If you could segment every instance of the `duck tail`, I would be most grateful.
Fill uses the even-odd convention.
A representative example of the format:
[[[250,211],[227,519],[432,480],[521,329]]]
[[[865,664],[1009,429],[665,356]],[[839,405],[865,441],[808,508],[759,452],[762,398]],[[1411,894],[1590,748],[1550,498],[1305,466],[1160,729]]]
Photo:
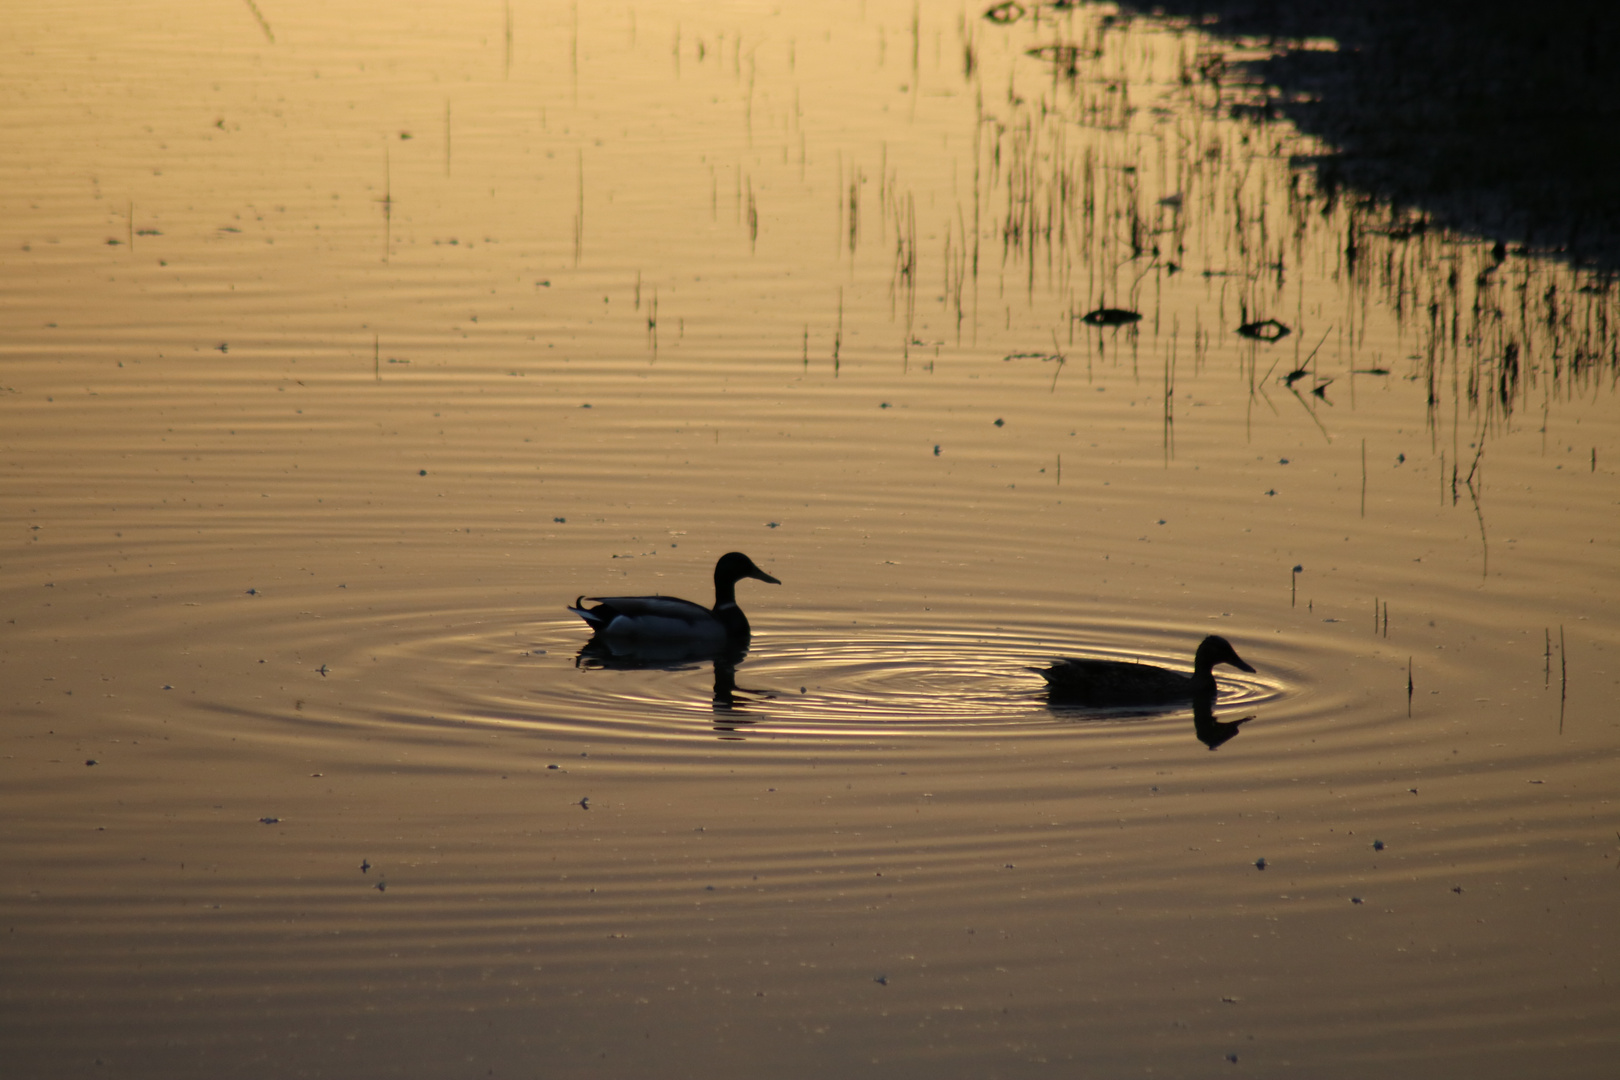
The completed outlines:
[[[593,631],[602,629],[606,622],[592,609],[583,608],[583,602],[586,598],[582,595],[576,598],[575,604],[567,607],[568,610],[576,614],[590,626]]]

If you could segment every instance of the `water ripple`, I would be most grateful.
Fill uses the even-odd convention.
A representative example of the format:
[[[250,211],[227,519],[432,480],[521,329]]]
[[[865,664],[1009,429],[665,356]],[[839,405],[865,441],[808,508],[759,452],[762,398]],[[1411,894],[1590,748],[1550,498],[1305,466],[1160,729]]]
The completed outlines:
[[[734,669],[715,661],[609,662],[579,652],[586,637],[578,626],[561,621],[529,628],[528,648],[512,649],[513,629],[497,625],[478,632],[424,636],[397,647],[420,678],[424,667],[449,662],[467,666],[459,678],[439,680],[442,709],[463,720],[649,738],[712,737],[716,733],[846,738],[1035,733],[1078,722],[1184,730],[1192,709],[1099,711],[1049,707],[1037,668],[1059,654],[1101,655],[1184,668],[1186,659],[1145,647],[1130,651],[1081,645],[1057,651],[1040,631],[960,630],[898,626],[831,639],[823,624],[806,623],[757,637],[751,650]],[[1286,684],[1275,675],[1222,675],[1218,716],[1282,700]]]

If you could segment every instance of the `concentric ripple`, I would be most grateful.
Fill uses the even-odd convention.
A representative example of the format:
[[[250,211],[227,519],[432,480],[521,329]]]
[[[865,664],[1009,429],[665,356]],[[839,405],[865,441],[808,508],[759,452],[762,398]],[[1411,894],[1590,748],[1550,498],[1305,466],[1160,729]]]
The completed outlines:
[[[714,737],[715,733],[856,738],[985,733],[999,736],[1081,722],[1186,725],[1191,708],[1104,712],[1049,706],[1038,668],[1060,654],[1129,659],[1185,670],[1187,660],[1148,640],[1132,650],[1071,641],[1058,645],[1036,630],[885,626],[830,639],[826,622],[802,617],[794,623],[755,638],[751,651],[733,665],[722,660],[605,658],[581,649],[587,638],[577,624],[562,621],[519,628],[497,623],[447,638],[430,635],[398,645],[398,658],[430,683],[436,716],[470,721],[647,738]],[[1282,698],[1285,682],[1273,674],[1222,673],[1217,711],[1221,716]],[[447,664],[459,669],[453,677],[433,678],[430,669]]]

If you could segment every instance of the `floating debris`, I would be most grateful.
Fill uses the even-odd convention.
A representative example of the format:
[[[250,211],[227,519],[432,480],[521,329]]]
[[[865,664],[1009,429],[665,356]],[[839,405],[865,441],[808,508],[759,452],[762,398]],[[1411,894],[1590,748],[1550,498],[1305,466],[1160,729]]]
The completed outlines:
[[[1067,71],[1073,71],[1077,69],[1079,61],[1084,53],[1081,47],[1076,45],[1055,43],[1025,50],[1027,55],[1056,65]]]
[[[1000,25],[1007,25],[1021,20],[1026,14],[1025,8],[1014,0],[1006,0],[986,10],[983,16],[987,20]]]
[[[1125,309],[1102,307],[1081,316],[1082,321],[1094,326],[1116,326],[1127,325],[1140,321],[1142,317],[1140,313]]]
[[[279,823],[281,819],[275,816],[264,816],[259,819],[260,823],[270,825]]]
[[[1262,871],[1266,869],[1268,864],[1267,859],[1263,857],[1261,857],[1256,860],[1254,864],[1257,869]]]
[[[1292,332],[1288,326],[1275,319],[1267,319],[1245,323],[1236,330],[1238,334],[1251,339],[1274,342],[1288,335]]]

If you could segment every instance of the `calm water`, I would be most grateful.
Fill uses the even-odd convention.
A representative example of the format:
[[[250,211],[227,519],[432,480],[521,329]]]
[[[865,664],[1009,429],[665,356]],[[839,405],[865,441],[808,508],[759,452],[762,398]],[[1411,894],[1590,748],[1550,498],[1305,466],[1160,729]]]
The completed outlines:
[[[350,3],[24,5],[7,19],[0,154],[0,704],[0,1047],[12,1076],[622,1076],[1609,1075],[1620,1038],[1617,763],[1620,304],[1607,282],[1559,260],[1448,234],[1289,166],[1318,147],[1248,109],[1233,43],[1093,5],[996,22],[954,5]],[[672,593],[706,601],[715,557],[740,548],[784,584],[741,583],[753,647],[732,675],[705,661],[628,669],[579,657],[586,629],[563,609],[580,594]],[[1215,721],[1246,723],[1209,741],[1189,711],[1111,716],[1048,707],[1034,665],[1076,654],[1184,665],[1207,632],[1225,633],[1258,672],[1225,678]],[[1101,306],[1140,312],[1140,322],[1095,328],[1080,317]]]

